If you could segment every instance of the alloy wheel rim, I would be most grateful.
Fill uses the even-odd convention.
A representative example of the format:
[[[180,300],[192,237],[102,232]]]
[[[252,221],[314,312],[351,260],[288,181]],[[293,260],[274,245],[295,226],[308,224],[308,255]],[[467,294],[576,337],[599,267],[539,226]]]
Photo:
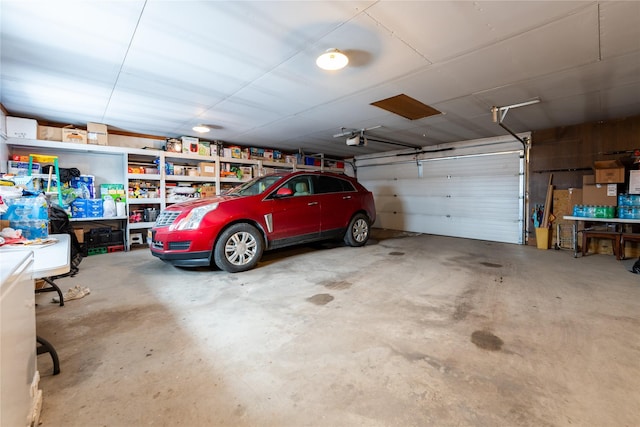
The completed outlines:
[[[233,235],[229,238],[225,246],[225,256],[229,262],[235,265],[246,265],[254,258],[257,252],[257,243],[253,236],[250,233],[242,232]]]
[[[361,242],[365,240],[368,234],[368,229],[366,221],[362,219],[359,220],[355,222],[353,229],[353,236],[356,241]]]

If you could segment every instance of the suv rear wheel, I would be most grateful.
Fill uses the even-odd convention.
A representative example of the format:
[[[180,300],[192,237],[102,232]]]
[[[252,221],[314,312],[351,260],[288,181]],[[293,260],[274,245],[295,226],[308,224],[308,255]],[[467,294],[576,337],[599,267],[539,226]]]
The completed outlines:
[[[221,269],[232,273],[250,270],[256,266],[262,255],[264,248],[262,236],[260,232],[254,226],[244,223],[239,223],[232,225],[221,234],[214,248],[214,259],[217,266]]]
[[[348,245],[354,247],[364,246],[369,239],[370,231],[370,225],[367,216],[361,213],[357,213],[351,220],[344,237],[344,242]]]

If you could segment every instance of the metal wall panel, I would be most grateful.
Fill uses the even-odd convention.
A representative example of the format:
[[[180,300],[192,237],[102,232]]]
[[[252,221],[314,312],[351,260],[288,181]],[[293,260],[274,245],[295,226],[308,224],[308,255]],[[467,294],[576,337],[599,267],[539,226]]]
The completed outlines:
[[[387,163],[368,164],[364,163],[357,169],[359,181],[374,193],[378,215],[376,227],[509,243],[523,243],[524,214],[523,210],[524,184],[524,167],[523,150],[510,150],[500,152],[425,159],[399,160]]]

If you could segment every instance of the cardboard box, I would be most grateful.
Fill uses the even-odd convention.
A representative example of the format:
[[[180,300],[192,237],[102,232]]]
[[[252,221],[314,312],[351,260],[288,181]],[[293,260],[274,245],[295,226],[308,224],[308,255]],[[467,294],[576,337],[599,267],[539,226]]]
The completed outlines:
[[[172,152],[181,153],[182,151],[182,141],[178,139],[174,138],[167,138],[165,144],[165,150],[168,152]]]
[[[107,125],[103,124],[89,122],[87,125],[87,142],[90,144],[101,145],[105,146],[108,145],[108,136]]]
[[[200,197],[203,198],[212,197],[216,196],[216,187],[214,186],[202,186],[200,189]]]
[[[28,170],[29,165],[28,161],[25,162],[9,160],[8,162],[7,173],[16,175],[21,176],[25,176],[29,175]],[[32,174],[37,174],[41,173],[41,164],[34,162],[32,162]]]
[[[87,144],[87,131],[79,129],[71,128],[61,128],[62,136],[62,142],[69,142]]]
[[[628,193],[631,194],[640,194],[640,170],[632,170],[630,171],[629,172],[629,186]]]
[[[62,128],[47,126],[38,126],[38,132],[37,139],[42,140],[58,141],[62,141]]]
[[[76,198],[71,204],[71,211],[72,217],[77,218],[98,218],[104,216],[103,201],[100,199],[88,199]]]
[[[608,160],[606,161],[595,161],[593,168],[595,172],[595,181],[597,184],[614,183],[625,183],[625,168],[619,160]]]
[[[215,177],[216,175],[216,167],[215,163],[201,162],[198,165],[198,167],[200,172],[200,176]]]
[[[198,154],[204,156],[209,156],[211,155],[211,151],[210,142],[206,141],[199,141],[198,144]]]
[[[580,188],[570,188],[566,190],[568,194],[568,201],[571,212],[573,208],[573,206],[583,204],[583,190]],[[344,167],[344,165],[341,166]]]
[[[173,165],[173,173],[171,174],[181,176],[186,175],[186,170],[185,166],[181,165]]]
[[[241,159],[242,157],[242,151],[240,147],[238,146],[233,146],[229,147],[231,153],[231,157],[234,158]]]
[[[199,149],[198,144],[199,146],[199,138],[195,137],[182,136],[181,138],[182,142],[182,152],[185,153],[198,153]]]
[[[580,188],[570,188],[565,190],[553,190],[553,214],[556,218],[553,222],[567,222],[562,219],[563,216],[569,216],[573,215],[573,207],[576,205],[583,205],[583,190]]]
[[[249,166],[250,167],[241,166],[240,168],[239,166],[240,176],[240,180],[244,181],[248,181],[252,179],[253,177],[253,168]]]
[[[256,158],[260,159],[264,157],[264,150],[263,148],[251,147],[249,149],[249,158]]]
[[[96,197],[95,184],[95,176],[91,175],[81,175],[78,177],[71,177],[70,187],[79,190],[81,190],[77,192],[82,198],[90,199],[94,199]]]
[[[37,131],[38,125],[36,120],[32,119],[23,118],[7,116],[6,119],[7,137],[11,137],[28,139],[37,139]]]
[[[100,184],[100,196],[103,200],[106,195],[110,195],[114,201],[126,201],[126,192],[123,184]]]
[[[605,206],[617,206],[618,199],[617,184],[593,184],[591,185],[583,185],[582,192],[582,204],[586,205]]]

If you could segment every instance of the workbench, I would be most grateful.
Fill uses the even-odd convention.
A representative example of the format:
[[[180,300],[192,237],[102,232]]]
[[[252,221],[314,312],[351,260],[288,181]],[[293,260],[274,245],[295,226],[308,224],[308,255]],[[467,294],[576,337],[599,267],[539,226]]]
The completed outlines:
[[[621,225],[630,224],[640,224],[640,219],[605,218],[582,217],[572,216],[563,216],[563,219],[566,220],[575,221],[575,227],[573,228],[574,250],[574,258],[577,258],[578,254],[578,234],[585,231],[590,229],[587,228],[580,230],[578,226],[578,222],[591,223],[597,223]],[[624,246],[620,249],[624,252]]]

